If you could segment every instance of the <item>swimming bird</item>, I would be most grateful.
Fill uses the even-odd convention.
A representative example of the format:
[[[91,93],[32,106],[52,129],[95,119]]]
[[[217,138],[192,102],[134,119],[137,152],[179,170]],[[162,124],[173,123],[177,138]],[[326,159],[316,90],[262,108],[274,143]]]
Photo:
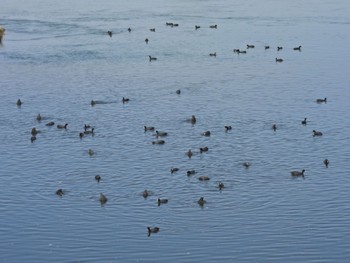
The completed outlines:
[[[195,25],[195,30],[199,29],[200,27],[201,26]]]
[[[32,135],[34,136],[31,136],[31,140],[32,144],[36,139],[36,136]]]
[[[213,25],[208,26],[213,29],[215,29],[213,28],[217,29],[217,24]]]
[[[148,231],[148,237],[149,235],[150,237],[151,233],[158,233],[160,229],[159,227],[155,227],[151,228],[152,227],[147,227]]]
[[[151,28],[150,30],[151,32],[155,32],[155,28]]]
[[[81,133],[80,131],[79,136],[81,139],[84,137],[84,133],[82,132]]]
[[[112,32],[112,31],[107,31],[108,34],[111,38],[113,33]]]
[[[316,102],[319,103],[327,103],[327,98],[323,98],[325,99],[317,99]]]
[[[196,118],[195,115],[192,115],[191,118],[189,118],[185,121],[190,122],[193,124],[197,123],[196,122]]]
[[[181,90],[179,88],[177,91],[176,89],[176,94],[180,95],[181,94]]]
[[[206,204],[206,200],[204,200],[204,197],[200,197],[200,199],[196,202],[202,207]]]
[[[56,195],[61,196],[65,195],[64,194],[64,193],[63,189],[59,189],[56,191]]]
[[[200,149],[200,153],[207,152],[208,152],[209,148],[207,147],[201,147]]]
[[[324,161],[323,162],[326,167],[327,168],[328,168],[329,162],[329,160],[328,159],[324,159]]]
[[[186,154],[188,157],[189,158],[191,158],[193,154],[191,150],[191,149],[187,151]]]
[[[168,203],[168,199],[162,199],[158,198],[157,201],[159,207],[161,204],[165,204]]]
[[[245,50],[241,51],[240,49],[237,53],[240,54],[246,54],[248,52]]]
[[[158,137],[164,137],[168,135],[168,133],[163,131],[160,131],[156,130],[156,134],[154,134]]]
[[[299,171],[292,171],[291,174],[293,176],[300,176],[304,177],[304,172],[305,172],[304,168],[301,172]]]
[[[19,107],[23,104],[21,100],[19,98],[16,103],[17,106]]]
[[[145,189],[142,194],[143,197],[146,198],[148,197],[149,193],[147,189]]]
[[[220,189],[218,190],[221,190],[225,187],[223,183],[221,182],[220,182],[217,187]]]
[[[251,165],[249,162],[244,162],[243,165],[247,170]]]
[[[201,181],[207,181],[211,179],[207,176],[201,176],[197,179]]]
[[[166,26],[173,26],[173,23],[169,22],[166,22]]]
[[[131,28],[129,26],[128,31],[129,32],[131,32]]]
[[[101,176],[100,175],[96,175],[95,178],[95,180],[99,183],[101,179]]]
[[[99,202],[100,200],[101,205],[104,205],[108,200],[108,198],[102,193],[100,193]]]
[[[307,119],[306,116],[302,122],[301,120],[301,124],[306,125],[307,123]]]
[[[208,54],[211,56],[215,56],[216,58],[216,52]]]
[[[275,61],[278,62],[283,62],[283,59],[281,58],[275,58]]]
[[[89,156],[93,156],[94,155],[94,151],[91,149],[89,149],[88,152]]]
[[[130,99],[128,98],[123,97],[122,100],[123,103],[126,103],[130,101]]]
[[[145,40],[146,44],[148,44],[149,40],[147,37]]]
[[[90,103],[92,107],[93,106],[96,104],[96,101],[93,100],[92,99]]]
[[[176,168],[171,168],[171,174],[175,173],[175,172],[179,171],[179,168],[178,168],[174,167]]]
[[[187,172],[187,176],[190,176],[195,174],[197,172],[194,170],[188,170]]]
[[[313,130],[313,136],[322,136],[323,134],[323,133],[319,131]]]
[[[299,45],[301,46],[295,47],[292,49],[296,51],[301,51],[301,47],[303,46]]]
[[[149,55],[149,61],[154,61],[158,59],[155,57],[153,57]]]
[[[207,137],[211,135],[210,131],[206,131],[201,134],[203,136],[207,136]]]
[[[36,120],[40,122],[42,119],[42,115],[41,117],[40,113],[36,116]]]
[[[47,126],[53,126],[55,123],[52,121],[45,124]]]
[[[155,129],[155,127],[151,126],[144,126],[144,130],[145,132],[148,131],[154,131]]]
[[[89,125],[85,124],[84,125],[84,130],[86,131],[88,129],[92,128],[92,126],[88,124]]]
[[[69,125],[67,123],[63,125],[58,124],[57,127],[59,129],[67,129],[67,125]]]
[[[277,47],[277,51],[279,51],[283,49],[283,47],[279,46]]]
[[[224,126],[225,128],[226,133],[227,131],[232,130],[232,126]]]
[[[274,124],[273,123],[272,128],[275,132],[277,130],[277,126],[278,125]]]
[[[179,25],[178,23],[175,23],[171,26],[176,27],[180,26]]]
[[[33,129],[32,127],[31,134],[34,136],[36,136],[38,132],[35,127]]]
[[[240,49],[233,49],[234,54],[235,53],[239,53],[240,51]]]
[[[251,48],[255,48],[255,46],[253,45],[247,44],[247,49]]]
[[[157,141],[153,141],[152,144],[161,144],[159,145],[164,144],[165,144],[165,141],[163,140],[155,140]]]
[[[271,46],[265,45],[265,50],[270,49],[270,47]]]

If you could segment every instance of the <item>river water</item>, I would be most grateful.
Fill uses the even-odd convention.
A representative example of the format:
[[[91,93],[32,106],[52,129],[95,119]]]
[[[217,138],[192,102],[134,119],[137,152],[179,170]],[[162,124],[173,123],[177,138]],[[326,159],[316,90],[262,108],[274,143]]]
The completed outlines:
[[[0,204],[0,262],[348,262],[350,255],[350,178],[349,59],[350,3],[344,0],[328,1],[225,0],[153,1],[39,1],[1,0],[0,24],[7,29],[0,50],[0,124],[1,130],[0,177],[1,181]],[[164,145],[151,144],[157,139],[152,131],[144,132],[145,125],[168,132]],[[81,139],[78,134],[84,131],[84,123],[94,126],[94,135],[87,134]],[[292,178],[290,171],[305,169],[305,177]],[[98,200],[101,192],[109,199],[103,206]],[[159,232],[148,235],[147,226],[160,228]],[[169,203],[158,206],[157,198],[167,198]],[[31,130],[35,127],[39,132],[31,143]],[[208,202],[202,207],[196,202],[202,196]],[[313,130],[321,131],[323,136],[313,138]],[[199,176],[210,176],[210,181],[198,181]],[[194,114],[198,122],[192,124],[187,121]],[[316,103],[316,99],[327,97],[327,103]],[[200,134],[208,129],[212,133],[209,138]],[[195,175],[187,177],[187,170],[197,170]],[[66,124],[68,129],[57,129],[56,124]],[[209,152],[200,153],[199,147],[209,147]],[[166,26],[166,22],[179,23],[178,27]],[[60,197],[54,193],[62,188],[65,194]],[[185,155],[190,148],[194,154],[191,159]],[[141,194],[146,188],[150,195],[145,199]],[[247,54],[237,54],[232,51],[238,48]],[[220,191],[217,186],[221,181],[226,186]],[[328,169],[322,162],[327,158],[330,162]],[[102,176],[99,184],[94,178],[96,174]],[[233,130],[225,131],[224,125],[231,125]],[[19,107],[15,104],[19,98],[24,103]],[[171,174],[172,167],[180,168],[178,172]],[[283,63],[276,63],[275,58],[283,58]],[[40,113],[43,119],[39,122],[35,117]],[[51,121],[56,123],[51,127],[44,125]],[[244,161],[251,164],[248,169],[243,166]],[[308,125],[300,124],[306,116]],[[121,102],[123,97],[131,99],[126,103]],[[149,61],[149,56],[157,57],[156,61]],[[248,50],[246,44],[256,45]],[[217,24],[217,30],[208,26]],[[301,51],[292,50],[301,45]],[[92,107],[91,100],[99,102]]]

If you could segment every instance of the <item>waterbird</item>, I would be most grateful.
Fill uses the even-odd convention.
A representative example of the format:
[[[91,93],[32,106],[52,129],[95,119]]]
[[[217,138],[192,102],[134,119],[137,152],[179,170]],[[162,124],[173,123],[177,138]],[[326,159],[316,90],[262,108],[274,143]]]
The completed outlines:
[[[187,172],[187,176],[190,176],[195,174],[197,172],[194,170],[188,170]]]
[[[187,151],[186,154],[188,157],[189,158],[191,158],[193,154],[191,150],[191,149]]]
[[[57,127],[59,129],[67,129],[68,123],[67,123],[63,125],[58,124]]]
[[[148,131],[154,131],[155,129],[155,127],[151,126],[144,126],[144,130],[145,132]]]
[[[195,25],[195,30],[199,29],[200,27],[201,26]]]
[[[99,202],[100,200],[101,205],[105,204],[108,200],[108,198],[102,193],[100,193]]]
[[[164,137],[168,135],[168,133],[163,131],[160,131],[156,130],[156,134],[154,134],[158,137]]]
[[[112,31],[107,31],[107,33],[111,38],[113,33],[112,32]]]
[[[207,137],[211,135],[210,131],[206,131],[200,134],[203,136],[207,136]]]
[[[201,181],[207,181],[211,179],[207,176],[201,176],[197,179]]]
[[[150,30],[151,32],[155,32],[155,28],[151,28]]]
[[[34,136],[36,136],[38,132],[35,127],[33,129],[32,127],[31,134]]]
[[[301,120],[301,124],[306,125],[307,123],[307,119],[306,116],[302,122]]]
[[[327,168],[328,168],[329,162],[329,160],[328,159],[324,159],[324,161],[323,162],[326,167]]]
[[[249,162],[244,162],[243,165],[247,170],[251,165]]]
[[[154,61],[158,59],[155,57],[153,57],[149,55],[149,61]]]
[[[204,206],[206,204],[206,200],[204,200],[204,197],[200,197],[200,198],[197,202],[200,206]]]
[[[143,197],[146,198],[148,197],[149,193],[147,189],[145,189],[142,194]]]
[[[47,126],[54,126],[55,123],[52,121],[45,124]]]
[[[213,28],[217,29],[217,24],[213,25],[211,25],[208,27],[215,29]]]
[[[123,97],[122,100],[123,103],[126,103],[130,101],[130,99],[128,98]]]
[[[255,48],[255,46],[250,44],[247,44],[247,49],[251,48]]]
[[[301,51],[301,47],[303,46],[299,45],[301,46],[295,47],[292,49],[296,51]]]
[[[281,58],[275,58],[275,61],[278,62],[283,62],[283,59]]]
[[[240,50],[239,49],[237,53],[240,54],[246,54],[248,52],[245,50],[242,51]]]
[[[163,140],[155,140],[157,141],[152,141],[152,144],[157,144],[162,145],[160,144],[165,144],[165,141]]]
[[[219,188],[219,190],[223,189],[225,187],[223,183],[221,182],[220,182],[217,187]]]
[[[99,183],[101,179],[101,176],[100,175],[96,175],[95,178],[95,180]]]
[[[179,171],[179,168],[178,168],[174,167],[176,168],[171,168],[171,174],[175,173],[175,172]]]
[[[149,40],[147,37],[145,40],[146,44],[148,44]]]
[[[84,134],[90,134],[94,135],[94,128],[91,128],[91,130],[86,130],[85,129]]]
[[[23,103],[22,102],[19,98],[16,103],[16,105],[20,107]]]
[[[32,135],[34,136],[31,136],[31,140],[32,144],[36,139],[36,136]]]
[[[93,106],[96,104],[96,101],[93,100],[92,99],[90,103],[92,107]]]
[[[185,121],[192,122],[190,123],[194,124],[196,123],[196,119],[195,115],[192,115],[191,118],[190,118]]]
[[[177,91],[176,89],[176,94],[180,95],[181,94],[181,90],[179,88]]]
[[[36,120],[40,122],[42,119],[42,115],[41,117],[40,113],[36,116]]]
[[[83,138],[84,137],[84,133],[82,132],[80,132],[79,135],[80,138]]]
[[[128,31],[129,32],[131,32],[131,28],[129,26]]]
[[[88,150],[88,155],[91,156],[95,155],[94,154],[94,151],[91,149]]]
[[[313,136],[322,136],[323,134],[323,133],[319,131],[313,130]]]
[[[165,204],[168,203],[168,199],[163,199],[165,198],[162,199],[158,198],[157,201],[159,207],[161,204]]]
[[[200,149],[200,153],[207,152],[208,152],[209,148],[207,147],[201,147]]]
[[[64,193],[63,189],[59,189],[56,191],[56,195],[61,196],[65,195],[64,194]]]
[[[159,227],[155,227],[151,228],[152,227],[147,227],[148,232],[148,236],[149,236],[153,233],[158,233],[160,229]]]
[[[283,49],[283,47],[282,46],[278,46],[277,49],[277,51],[279,51]]]
[[[265,50],[270,49],[270,47],[271,46],[265,45]]]
[[[291,174],[293,176],[300,176],[304,177],[304,172],[305,172],[304,168],[301,172],[299,171],[292,171]]]
[[[226,132],[230,130],[232,130],[232,126],[224,126]]]
[[[317,99],[316,102],[319,103],[327,103],[327,98],[323,98],[325,99]]]
[[[216,57],[216,52],[212,53],[211,53],[208,55]]]
[[[278,125],[274,124],[273,123],[272,128],[275,132],[277,130],[277,126]]]

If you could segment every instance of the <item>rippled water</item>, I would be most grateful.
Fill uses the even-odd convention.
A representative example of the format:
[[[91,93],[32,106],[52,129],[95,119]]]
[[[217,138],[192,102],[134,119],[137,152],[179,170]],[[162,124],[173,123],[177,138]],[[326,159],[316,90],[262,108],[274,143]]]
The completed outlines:
[[[7,29],[0,51],[0,89],[2,96],[0,107],[1,146],[0,163],[1,189],[0,198],[0,254],[4,262],[284,262],[348,262],[350,255],[350,194],[348,190],[350,165],[349,76],[350,4],[346,1],[235,1],[142,1],[38,1],[3,0],[0,12],[0,23]],[[152,132],[144,132],[144,124],[169,133],[163,145],[151,145],[155,138]],[[95,127],[95,135],[79,138],[85,123]],[[68,123],[67,131],[45,126],[50,120],[58,124]],[[290,171],[306,169],[305,178],[291,178]],[[231,51],[235,48],[245,50],[248,43],[256,47],[239,56]],[[147,237],[147,226],[159,226],[160,232]],[[101,207],[99,200],[100,192],[108,196],[108,202]],[[30,141],[33,126],[40,131],[35,142]],[[208,201],[202,209],[196,202],[201,195]],[[170,199],[168,204],[157,206],[157,197]],[[323,137],[312,137],[312,130],[322,130]],[[197,123],[193,126],[185,120],[196,115]],[[212,179],[204,183],[197,179],[204,174]],[[186,171],[194,168],[198,173],[188,178]],[[140,195],[147,188],[151,194],[146,200]],[[316,99],[326,97],[327,104],[316,104]],[[165,22],[179,23],[179,27],[166,27]],[[195,153],[190,160],[185,154],[190,148]],[[61,198],[54,193],[61,188],[66,192]],[[199,147],[209,147],[209,152],[200,154]],[[200,136],[206,129],[211,131],[211,137]],[[322,163],[326,157],[331,161],[328,169]],[[15,105],[18,97],[24,102],[20,108]],[[176,174],[169,173],[172,166],[180,169]],[[98,173],[102,178],[99,184],[93,179]],[[148,55],[158,57],[157,61],[149,62]],[[40,123],[35,118],[39,112],[44,118]],[[226,186],[221,191],[216,187],[222,181]],[[122,104],[122,97],[131,98],[129,103]],[[225,133],[224,125],[231,125],[233,129]],[[300,125],[305,116],[308,120],[307,126]],[[106,33],[107,29],[114,31],[111,39]],[[103,102],[92,107],[90,100]],[[275,57],[284,59],[283,63],[275,63]],[[243,167],[243,162],[251,162],[249,169]],[[94,156],[88,156],[88,149],[94,149]],[[292,49],[301,44],[301,53]],[[218,24],[218,29],[209,29],[214,24]],[[277,46],[284,46],[282,51],[277,52]],[[217,51],[216,58],[208,55]],[[271,129],[276,122],[277,132]]]

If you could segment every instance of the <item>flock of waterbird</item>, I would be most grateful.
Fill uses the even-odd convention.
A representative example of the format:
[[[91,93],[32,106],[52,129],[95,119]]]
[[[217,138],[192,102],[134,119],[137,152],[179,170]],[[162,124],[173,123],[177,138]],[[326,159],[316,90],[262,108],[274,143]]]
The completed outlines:
[[[236,49],[233,49],[233,52],[237,54],[247,54],[247,50],[243,50],[238,48],[234,48]],[[166,22],[166,26],[173,27],[179,27],[179,24],[177,23],[170,22]],[[254,49],[256,45],[251,44],[247,44],[245,49]],[[156,61],[158,57],[156,57],[149,55],[149,61]],[[276,63],[280,63],[284,61],[283,58],[277,58],[276,56],[275,61]],[[293,48],[294,51],[301,51],[302,46],[300,45],[298,46]],[[217,29],[218,28],[217,24],[213,25],[209,25],[209,28],[213,29]],[[211,52],[213,53],[209,53],[209,56],[214,57],[218,56],[216,52]],[[113,31],[109,30],[108,29],[107,33],[111,38],[113,35]],[[275,50],[279,51],[283,50],[283,46],[277,46]],[[201,26],[197,25],[194,26],[195,30],[197,30],[201,28]],[[149,31],[152,32],[156,32],[156,28],[150,28]],[[266,50],[270,49],[270,45],[265,45],[264,48]],[[145,38],[145,43],[148,44],[149,42],[149,38]],[[130,26],[127,30],[131,34],[132,30]]]
[[[153,134],[155,138],[151,143],[155,145],[160,145],[165,144],[165,138],[168,136],[168,132],[156,130],[156,128],[152,126],[144,126],[144,132],[154,132]],[[94,134],[95,127],[90,125],[84,124],[84,129],[77,137],[81,139],[86,136],[93,136]],[[233,52],[239,54],[246,54],[249,49],[255,48],[255,46],[247,43],[246,50],[237,49],[233,49]],[[34,127],[31,131],[31,142],[33,143],[37,140],[37,135],[41,132]],[[301,171],[291,171],[291,177],[304,177],[305,169]],[[148,236],[149,236],[153,233],[158,233],[160,229],[159,227],[151,227],[147,226]],[[100,193],[99,202],[103,205],[107,203],[108,199],[103,193]],[[197,120],[194,114],[185,120],[195,126]],[[206,203],[205,197],[200,197],[197,202],[199,206],[203,208]],[[168,203],[168,199],[162,198],[158,198],[157,201],[158,206]],[[56,124],[57,129],[62,129],[67,130],[68,126],[68,123],[63,123],[61,124]],[[141,194],[145,199],[151,194],[149,190],[145,189]],[[61,197],[65,194],[65,190],[61,189],[58,189],[55,194]],[[189,159],[193,156],[194,152],[190,148],[185,154]],[[209,147],[202,147],[198,149],[201,154],[209,151]],[[206,181],[210,180],[210,176],[201,176],[197,179],[201,181]],[[91,100],[90,104],[93,106],[104,103],[101,101]],[[212,133],[208,130],[201,133],[201,136],[209,137]],[[327,98],[322,99],[316,99],[317,104],[327,103]],[[196,170],[187,170],[187,176],[191,176],[196,174]],[[324,134],[319,131],[313,130],[313,136],[321,136]],[[171,174],[178,172],[179,168],[173,166],[170,170]],[[166,22],[166,26],[174,27],[178,27],[179,24]],[[220,181],[217,186],[220,191],[226,186]],[[35,118],[39,122],[43,121],[44,119],[39,113]],[[49,127],[55,125],[55,122],[49,120],[45,125]],[[232,130],[232,126],[228,125],[223,127],[226,132]],[[248,162],[243,162],[242,165],[247,169],[252,165]],[[323,163],[328,169],[329,163],[329,159],[324,159]],[[124,103],[129,103],[129,98],[123,97],[121,101]],[[18,107],[21,107],[23,103],[19,98],[16,103]],[[278,129],[277,124],[273,124],[272,129],[275,133]],[[96,175],[95,180],[99,183],[102,178],[100,175]],[[91,156],[94,155],[94,151],[90,148],[87,154]],[[149,61],[154,61],[158,58],[149,55]],[[307,125],[307,118],[301,121],[301,125]],[[208,27],[212,29],[217,29],[217,24],[211,25]],[[283,62],[283,58],[275,58],[275,62]],[[301,46],[292,48],[296,51],[301,51]],[[110,37],[114,36],[112,31],[107,31],[107,33]],[[179,88],[175,93],[180,96],[181,90]],[[195,25],[195,30],[201,29],[201,26]],[[280,51],[284,47],[278,46],[276,51]],[[216,52],[208,54],[211,56],[216,57]],[[150,28],[150,32],[155,32],[156,28]],[[265,50],[270,49],[270,46],[264,46]],[[130,27],[126,30],[130,33],[132,30]],[[147,37],[145,41],[147,45],[149,41]]]

